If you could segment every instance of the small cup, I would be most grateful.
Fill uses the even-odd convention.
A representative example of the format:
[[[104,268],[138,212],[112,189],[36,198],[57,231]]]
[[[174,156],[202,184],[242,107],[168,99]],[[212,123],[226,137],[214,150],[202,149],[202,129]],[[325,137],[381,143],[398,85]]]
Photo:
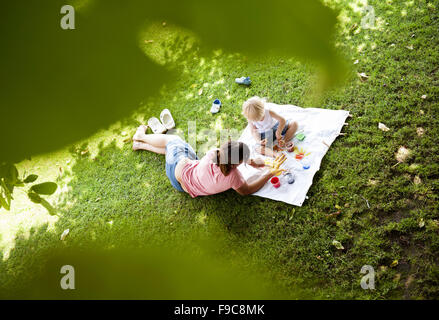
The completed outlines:
[[[293,184],[295,182],[295,178],[293,174],[289,172],[284,176],[288,179],[287,180],[288,184]]]
[[[270,180],[273,186],[273,187],[278,188],[280,187],[280,181],[278,177],[272,177],[274,178],[270,178],[272,179]]]

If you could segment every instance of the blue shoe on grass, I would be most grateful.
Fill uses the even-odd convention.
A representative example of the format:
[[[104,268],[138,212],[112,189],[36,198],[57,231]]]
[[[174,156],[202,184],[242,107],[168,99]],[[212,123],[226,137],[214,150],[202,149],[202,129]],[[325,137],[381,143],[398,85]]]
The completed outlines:
[[[239,78],[236,78],[235,81],[236,83],[246,85],[250,85],[251,83],[250,77],[243,77]]]

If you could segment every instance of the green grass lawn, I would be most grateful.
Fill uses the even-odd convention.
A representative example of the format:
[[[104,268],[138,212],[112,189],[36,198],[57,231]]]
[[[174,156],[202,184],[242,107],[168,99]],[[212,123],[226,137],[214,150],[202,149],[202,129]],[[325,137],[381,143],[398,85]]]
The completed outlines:
[[[42,155],[20,163],[18,168],[58,182],[61,188],[49,199],[58,210],[58,215],[50,216],[44,208],[27,202],[24,195],[17,194],[11,213],[0,209],[0,283],[7,293],[21,288],[36,275],[50,255],[50,250],[72,246],[114,248],[126,245],[137,247],[152,243],[164,245],[177,242],[182,246],[196,246],[200,239],[212,239],[216,244],[209,254],[218,256],[242,269],[255,268],[290,298],[300,297],[374,299],[411,298],[439,298],[439,215],[438,208],[439,168],[439,66],[438,3],[434,1],[387,1],[368,1],[375,9],[376,21],[373,29],[361,29],[361,1],[349,6],[350,1],[324,1],[333,7],[341,9],[339,26],[335,42],[353,69],[343,87],[326,92],[317,104],[310,94],[315,82],[314,67],[289,57],[276,56],[267,51],[266,57],[252,58],[222,51],[203,52],[192,34],[169,25],[155,24],[141,34],[140,45],[145,54],[175,72],[176,82],[163,87],[157,96],[144,101],[136,113],[85,141],[49,155]],[[242,197],[232,191],[208,197],[194,199],[173,189],[164,172],[164,156],[144,152],[133,152],[127,139],[131,137],[137,126],[166,107],[171,110],[179,129],[187,133],[187,121],[196,120],[197,130],[231,128],[244,129],[246,121],[241,114],[241,104],[255,94],[276,103],[349,110],[353,116],[344,130],[347,134],[337,139],[324,158],[303,206],[297,207],[257,197]],[[376,290],[363,290],[360,286],[362,265],[373,265],[377,273]],[[234,84],[234,78],[249,75],[254,83],[248,88]],[[215,98],[221,99],[223,106],[217,115],[210,114],[210,105]],[[401,146],[410,150],[408,157],[399,164],[395,154]],[[59,236],[67,227],[71,230],[66,240],[60,241]],[[338,250],[331,244],[334,239],[340,241],[345,250]],[[377,129],[380,121],[391,129],[386,132]],[[365,72],[369,77],[363,82],[357,74]]]

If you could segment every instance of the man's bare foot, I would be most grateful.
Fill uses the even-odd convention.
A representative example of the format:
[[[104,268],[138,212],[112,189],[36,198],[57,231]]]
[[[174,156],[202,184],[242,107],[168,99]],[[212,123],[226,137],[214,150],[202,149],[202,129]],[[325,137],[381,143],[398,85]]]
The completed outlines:
[[[135,135],[134,133],[133,140],[137,141],[140,140],[141,140],[142,136],[145,134],[148,127],[149,126],[144,125],[140,125],[137,129]]]

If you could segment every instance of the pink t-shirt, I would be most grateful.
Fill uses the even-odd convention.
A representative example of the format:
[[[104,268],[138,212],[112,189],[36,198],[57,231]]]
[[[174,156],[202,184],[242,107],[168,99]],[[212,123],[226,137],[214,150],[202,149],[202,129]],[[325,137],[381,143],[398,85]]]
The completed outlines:
[[[185,165],[182,170],[182,183],[192,198],[199,196],[217,194],[232,188],[236,190],[242,186],[245,182],[245,180],[237,168],[233,169],[227,176],[223,175],[218,165],[216,165],[213,161],[216,156],[216,150],[211,150],[200,160],[192,160]]]

